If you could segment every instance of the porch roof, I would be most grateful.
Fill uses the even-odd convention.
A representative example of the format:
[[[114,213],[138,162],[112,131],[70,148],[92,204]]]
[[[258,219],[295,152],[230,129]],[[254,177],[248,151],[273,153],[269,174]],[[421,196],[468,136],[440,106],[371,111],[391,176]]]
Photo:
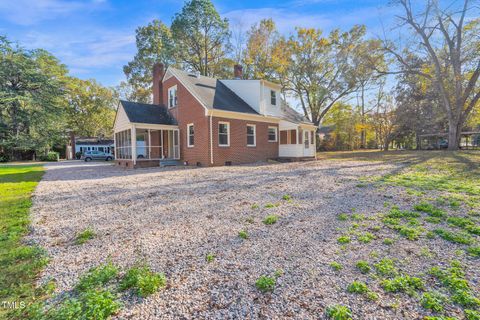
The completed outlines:
[[[159,105],[139,103],[121,100],[120,99],[120,103],[123,108],[124,109],[129,121],[132,123],[144,124],[163,125],[177,125],[176,121],[169,113],[166,107]]]

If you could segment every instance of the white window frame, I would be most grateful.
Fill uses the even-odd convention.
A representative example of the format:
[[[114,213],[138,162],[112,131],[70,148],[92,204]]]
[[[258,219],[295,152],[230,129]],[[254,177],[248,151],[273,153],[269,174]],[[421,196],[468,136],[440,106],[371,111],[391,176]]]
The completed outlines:
[[[230,145],[230,122],[220,121],[218,123],[218,133],[217,131],[218,139],[218,146],[221,147],[229,147]],[[221,144],[220,141],[220,125],[223,124],[227,126],[227,144]]]
[[[256,147],[256,125],[254,124],[248,124],[246,125],[247,129],[247,135],[246,133],[247,139],[247,147]],[[253,144],[248,144],[248,127],[253,127],[253,140],[254,138]]]
[[[274,142],[272,143],[278,142],[278,128],[274,126],[268,126],[267,133],[267,138],[268,142]],[[269,131],[270,129],[274,129],[275,131],[275,140],[270,140],[269,135]]]
[[[309,149],[310,143],[310,133],[311,135],[310,131],[305,130],[304,133],[304,147],[305,149]]]
[[[277,104],[277,92],[274,90],[270,90],[270,104],[274,106],[278,105]],[[272,103],[272,99],[274,96],[275,103]]]
[[[195,143],[195,141],[194,142],[193,144],[190,144],[190,127],[193,127],[193,136],[195,140],[195,138],[195,127],[193,123],[189,123],[188,125],[187,123],[187,132],[186,136],[187,138],[187,147],[192,148],[190,147],[194,147]]]
[[[167,98],[168,104],[168,108],[172,108],[177,106],[178,104],[177,87],[177,85],[175,85],[169,88],[168,89],[168,94]],[[171,104],[170,96],[172,91],[174,92],[173,101]]]

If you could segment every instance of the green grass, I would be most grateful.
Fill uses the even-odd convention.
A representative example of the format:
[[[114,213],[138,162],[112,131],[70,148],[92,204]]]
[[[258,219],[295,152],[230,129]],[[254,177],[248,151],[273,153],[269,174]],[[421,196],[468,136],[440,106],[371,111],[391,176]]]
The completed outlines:
[[[416,204],[414,205],[414,209],[417,211],[424,212],[428,214],[428,215],[432,217],[443,218],[446,216],[446,212],[436,207],[429,203],[425,202],[420,202],[422,203]]]
[[[95,267],[91,269],[84,275],[80,279],[76,287],[77,291],[85,291],[90,290],[94,288],[99,288],[103,286],[117,277],[119,271],[117,267],[110,262],[109,263]]]
[[[156,292],[161,288],[166,287],[166,276],[162,273],[156,273],[150,270],[149,266],[142,265],[138,265],[140,266],[135,266],[129,269],[126,273],[120,284],[120,289],[123,290],[133,289],[140,297],[146,297]]]
[[[421,302],[422,307],[423,307],[434,312],[441,312],[444,310],[444,306],[447,302],[448,301],[447,297],[440,293],[436,291],[432,291],[430,292],[426,292],[422,295]]]
[[[88,228],[78,233],[75,240],[76,244],[80,245],[85,243],[89,240],[93,239],[96,235],[92,228]]]
[[[241,230],[240,232],[239,230],[238,236],[242,239],[248,239],[249,237],[248,232],[245,230]]]
[[[279,217],[278,215],[268,215],[264,218],[263,223],[266,225],[270,225],[274,224],[278,221]]]
[[[443,239],[453,243],[470,245],[474,242],[473,238],[468,234],[463,232],[455,232],[443,229],[435,229],[434,232],[435,233]]]
[[[467,249],[467,253],[471,256],[475,258],[479,258],[480,256],[480,246],[472,246]]]
[[[351,320],[352,318],[352,313],[350,309],[346,306],[340,305],[331,305],[333,306],[328,306],[326,310],[326,314],[329,319],[336,320]]]
[[[361,260],[356,263],[356,267],[361,273],[366,274],[370,272],[371,270],[371,268],[368,262],[366,261]]]
[[[342,269],[343,269],[343,267],[340,263],[336,262],[332,262],[331,261],[330,266],[333,270],[338,271]]]
[[[28,232],[30,220],[31,195],[43,175],[44,171],[43,166],[18,166],[0,166],[0,283],[0,301],[22,301],[29,305],[33,300],[39,299],[44,294],[43,290],[35,289],[35,281],[39,272],[49,262],[45,251],[38,247],[25,245],[21,240]],[[0,318],[4,317],[6,309],[0,307]]]
[[[259,277],[255,283],[255,285],[257,288],[259,290],[264,293],[269,292],[273,292],[274,289],[276,284],[276,278],[263,275]]]

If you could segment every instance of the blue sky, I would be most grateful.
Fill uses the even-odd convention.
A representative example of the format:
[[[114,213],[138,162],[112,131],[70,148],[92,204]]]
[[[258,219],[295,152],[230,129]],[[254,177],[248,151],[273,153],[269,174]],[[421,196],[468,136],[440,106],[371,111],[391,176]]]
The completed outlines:
[[[92,78],[107,86],[114,86],[124,79],[122,68],[135,55],[135,28],[144,25],[157,17],[169,26],[174,14],[180,10],[184,2],[171,0],[0,0],[0,33],[28,48],[42,48],[51,52],[67,65],[71,74],[83,79]],[[227,17],[236,28],[248,29],[250,25],[264,18],[273,18],[282,34],[290,34],[298,26],[320,28],[327,32],[335,28],[347,29],[356,24],[366,24],[371,36],[381,35],[383,31],[382,24],[390,32],[390,27],[394,24],[393,17],[396,9],[387,5],[388,0],[300,0],[278,1],[271,0],[261,1],[257,0],[227,1],[213,0],[217,9],[223,17]]]

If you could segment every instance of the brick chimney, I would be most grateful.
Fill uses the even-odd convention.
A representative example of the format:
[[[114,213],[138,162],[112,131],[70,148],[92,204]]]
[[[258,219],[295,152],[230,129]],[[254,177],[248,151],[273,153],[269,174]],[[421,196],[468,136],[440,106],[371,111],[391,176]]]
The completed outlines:
[[[240,65],[236,64],[235,66],[234,64],[234,79],[243,79],[243,69],[242,65]]]
[[[165,72],[164,65],[163,63],[155,63],[153,67],[153,103],[162,105],[163,103],[163,88],[162,79]]]

